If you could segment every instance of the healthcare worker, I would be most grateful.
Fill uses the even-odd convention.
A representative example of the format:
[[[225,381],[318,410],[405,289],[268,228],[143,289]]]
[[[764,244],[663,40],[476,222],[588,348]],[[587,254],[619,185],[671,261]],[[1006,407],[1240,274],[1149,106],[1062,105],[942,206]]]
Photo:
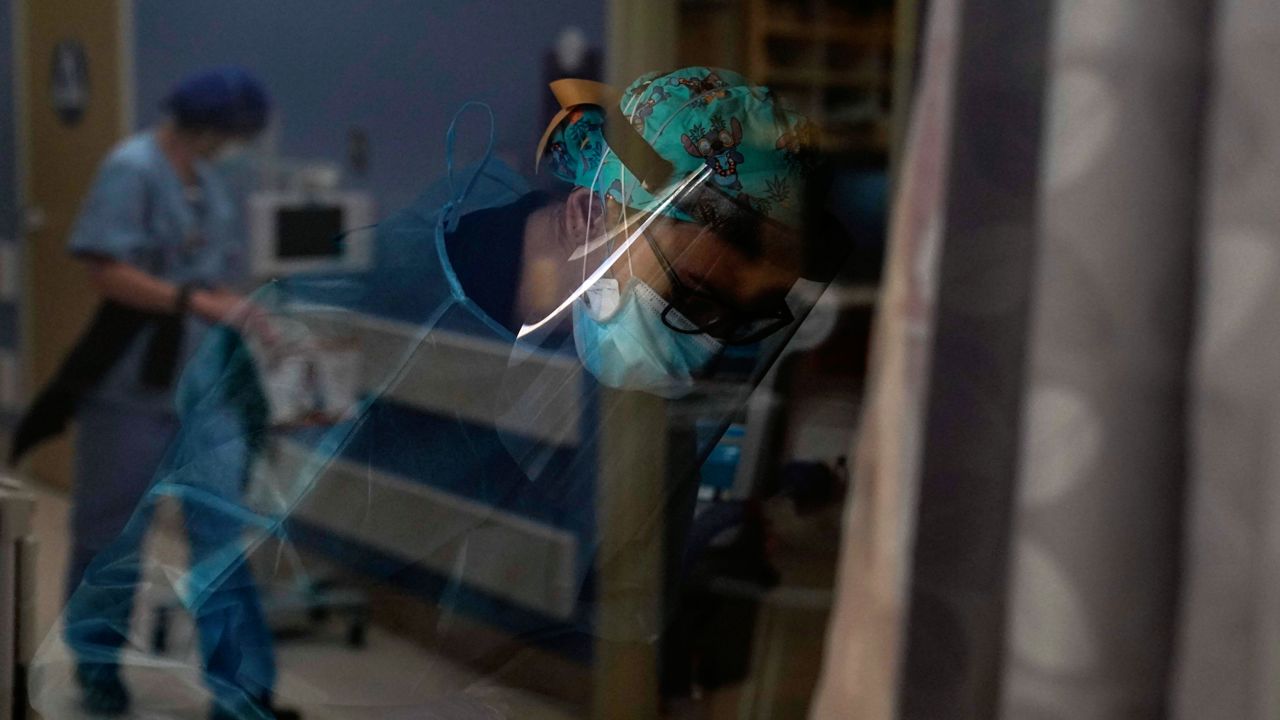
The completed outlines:
[[[372,578],[412,583],[439,605],[442,633],[455,610],[479,616],[513,636],[575,654],[595,632],[623,642],[652,642],[660,620],[637,615],[633,624],[602,629],[594,622],[600,607],[616,598],[595,596],[592,567],[631,561],[625,550],[661,540],[662,529],[644,525],[635,541],[606,552],[590,505],[597,478],[637,456],[660,462],[666,437],[654,428],[632,425],[635,454],[609,455],[600,440],[607,410],[591,398],[597,384],[683,402],[731,390],[732,397],[716,406],[723,422],[744,400],[843,259],[844,245],[802,230],[813,158],[811,127],[768,92],[730,71],[694,67],[642,76],[622,92],[581,80],[552,85],[562,107],[538,149],[539,160],[567,184],[561,193],[542,193],[488,153],[475,166],[454,167],[453,146],[458,130],[494,133],[492,115],[472,104],[458,113],[447,134],[446,177],[372,231],[374,266],[365,273],[284,278],[255,293],[253,304],[271,314],[276,334],[316,339],[337,332],[365,333],[363,392],[330,423],[302,430],[272,427],[270,400],[282,380],[261,365],[254,341],[226,328],[213,331],[184,375],[177,396],[184,424],[143,506],[161,497],[182,497],[189,518],[226,536],[223,547],[204,547],[188,569],[142,558],[134,541],[122,539],[97,558],[65,614],[67,632],[109,661],[114,646],[146,647],[112,610],[118,595],[143,573],[149,582],[169,584],[208,634],[237,643],[235,666],[216,661],[220,648],[202,647],[201,668],[219,714],[258,720],[272,716],[262,697],[275,679],[266,646],[254,641],[258,614],[244,591],[246,558],[269,547],[314,539],[311,513],[322,512],[327,531],[369,538],[349,560]],[[469,525],[405,516],[412,509],[371,481],[389,472],[485,510]],[[543,544],[500,545],[488,513],[512,513],[555,527],[575,540],[549,558]],[[435,717],[418,684],[384,688],[361,708],[368,717]],[[249,504],[231,490],[272,435],[288,441],[256,482],[268,485],[270,504]],[[511,600],[520,576],[539,566],[556,576],[555,592],[533,613]],[[48,643],[34,663],[37,707],[55,707],[60,660]],[[116,660],[167,675],[178,686],[194,674],[185,660],[138,654]],[[688,511],[697,476],[671,479],[678,491],[654,493],[674,516]],[[414,558],[398,561],[375,552],[393,529],[413,533]],[[406,405],[415,396],[440,405],[433,417]],[[310,698],[350,710],[351,697]],[[135,518],[125,538],[145,529]]]
[[[131,327],[132,337],[117,346],[116,356],[76,402],[77,433],[72,518],[73,541],[67,582],[68,592],[75,592],[91,560],[120,534],[155,475],[164,452],[178,432],[173,381],[210,326],[230,320],[242,300],[233,289],[244,281],[246,251],[238,209],[212,163],[221,155],[258,134],[268,121],[269,101],[262,84],[242,68],[221,67],[191,75],[176,85],[163,103],[167,115],[159,125],[124,140],[103,162],[70,236],[70,252],[87,267],[90,281],[108,307],[158,320]],[[98,663],[86,662],[78,673],[87,710],[114,715],[124,711],[129,700],[115,672]],[[115,611],[127,619],[131,595]],[[105,348],[84,346],[76,352],[102,354]],[[85,338],[102,338],[100,325]]]

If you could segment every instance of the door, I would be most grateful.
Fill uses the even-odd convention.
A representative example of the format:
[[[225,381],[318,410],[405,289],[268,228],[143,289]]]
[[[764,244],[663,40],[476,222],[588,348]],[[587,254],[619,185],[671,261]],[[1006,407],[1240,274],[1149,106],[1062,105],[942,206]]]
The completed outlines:
[[[25,341],[29,388],[38,389],[48,381],[86,323],[96,302],[82,267],[66,253],[68,231],[100,161],[127,130],[123,122],[122,42],[123,0],[15,0],[22,58],[19,118],[23,128],[25,155],[23,162],[28,222],[25,235],[27,265]],[[70,488],[72,455],[70,437],[63,437],[34,453],[29,471],[40,480],[58,487]]]

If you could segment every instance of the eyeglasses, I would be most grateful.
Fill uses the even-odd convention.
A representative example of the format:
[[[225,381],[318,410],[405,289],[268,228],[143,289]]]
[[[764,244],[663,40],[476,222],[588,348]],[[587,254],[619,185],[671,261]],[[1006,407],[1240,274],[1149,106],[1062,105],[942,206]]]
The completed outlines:
[[[754,343],[792,323],[795,319],[785,303],[779,301],[774,308],[761,314],[744,314],[712,295],[689,287],[682,282],[654,239],[646,229],[641,231],[671,284],[672,298],[660,316],[664,325],[673,331],[685,334],[706,334],[728,345],[746,345]]]

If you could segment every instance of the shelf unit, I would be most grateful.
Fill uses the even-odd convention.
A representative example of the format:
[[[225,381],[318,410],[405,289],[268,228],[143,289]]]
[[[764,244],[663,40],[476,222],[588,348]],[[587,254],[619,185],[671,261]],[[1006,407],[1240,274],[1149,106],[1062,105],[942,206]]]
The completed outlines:
[[[743,0],[746,21],[745,64],[750,78],[770,87],[789,104],[815,121],[820,128],[823,147],[829,151],[887,154],[890,137],[894,31],[892,2],[885,0]]]

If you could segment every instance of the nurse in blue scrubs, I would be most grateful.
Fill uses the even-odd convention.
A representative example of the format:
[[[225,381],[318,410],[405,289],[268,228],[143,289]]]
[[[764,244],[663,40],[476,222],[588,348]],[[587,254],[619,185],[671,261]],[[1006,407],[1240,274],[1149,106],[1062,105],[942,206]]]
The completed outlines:
[[[104,302],[176,319],[165,376],[175,379],[208,328],[232,317],[242,299],[230,289],[243,281],[246,250],[237,208],[212,163],[222,153],[261,132],[267,121],[270,101],[261,83],[241,68],[222,67],[192,75],[179,83],[164,102],[168,117],[159,125],[124,140],[103,162],[70,237],[70,252],[86,266],[90,280]],[[112,365],[79,403],[72,519],[73,542],[67,581],[68,593],[75,592],[92,558],[120,534],[149,485],[178,427],[172,383],[149,381],[146,370],[159,343],[159,323],[139,329]],[[118,679],[81,672],[89,711],[111,713],[123,711],[128,699]]]

